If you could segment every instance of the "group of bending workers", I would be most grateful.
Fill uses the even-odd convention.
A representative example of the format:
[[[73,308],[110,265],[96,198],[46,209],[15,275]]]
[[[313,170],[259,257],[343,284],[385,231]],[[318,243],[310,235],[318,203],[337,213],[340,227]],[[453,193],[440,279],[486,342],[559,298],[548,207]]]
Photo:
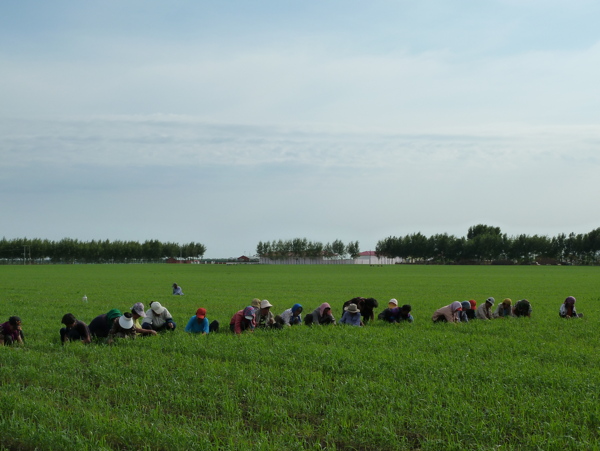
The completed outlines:
[[[129,311],[123,313],[118,309],[112,309],[106,313],[98,316],[91,321],[89,325],[79,320],[71,313],[65,314],[61,321],[64,326],[60,331],[61,343],[65,343],[69,341],[81,341],[88,344],[94,339],[106,339],[108,344],[112,344],[116,338],[134,338],[138,335],[155,335],[159,332],[166,331],[172,331],[176,330],[176,324],[167,308],[155,301],[150,303],[150,309],[144,311],[144,305],[140,302],[134,304]],[[206,309],[200,307],[189,320],[185,328],[185,332],[205,334],[218,331],[220,325],[216,320],[210,323],[206,317]]]
[[[527,299],[523,299],[516,302],[514,307],[510,298],[505,298],[497,307],[493,312],[493,307],[496,300],[492,297],[488,297],[478,308],[476,300],[472,300],[460,302],[456,301],[435,311],[432,317],[433,322],[467,322],[474,319],[489,320],[498,318],[517,317],[530,317],[532,310],[531,304]],[[559,309],[559,316],[563,318],[579,318],[584,315],[576,312],[575,305],[576,299],[572,296],[568,296]]]
[[[302,317],[303,308],[301,304],[295,304],[290,308],[275,316],[271,311],[272,304],[267,300],[262,300],[255,298],[250,305],[234,314],[230,321],[230,330],[237,334],[247,331],[252,331],[258,328],[269,328],[280,329],[284,327],[302,324],[309,325],[333,325],[338,324],[333,314],[329,303],[323,303],[310,313]],[[405,305],[400,308],[396,299],[391,299],[386,309],[378,315],[379,319],[392,323],[403,321],[412,322],[411,305]],[[362,326],[370,319],[361,315],[361,311],[356,303],[347,303],[339,323],[354,326]]]
[[[65,326],[59,330],[61,342],[78,341],[89,343],[94,339],[104,339],[111,345],[116,338],[134,338],[138,335],[155,335],[159,332],[176,330],[176,324],[167,308],[155,301],[150,303],[150,308],[146,310],[141,302],[136,303],[127,311],[123,313],[116,308],[94,318],[89,325],[78,319],[71,313],[64,314],[61,322]],[[272,304],[267,300],[254,299],[250,305],[234,314],[229,323],[230,330],[237,334],[257,328],[269,328],[280,329],[284,327],[302,324],[309,325],[336,325],[336,320],[328,303],[323,303],[312,312],[302,318],[303,306],[297,303],[277,316],[271,312]],[[532,308],[529,300],[523,299],[512,305],[511,299],[505,298],[493,312],[495,301],[494,297],[489,297],[478,308],[475,300],[452,303],[437,310],[432,317],[433,322],[466,322],[474,319],[487,320],[510,317],[531,316]],[[397,299],[391,299],[387,307],[378,315],[378,319],[389,323],[414,322],[411,306],[407,304],[399,307]],[[20,316],[11,316],[7,322],[0,324],[0,345],[23,344],[24,338]],[[219,331],[219,322],[215,320],[209,323],[205,308],[198,308],[196,312],[188,321],[184,331],[191,333],[207,334]],[[357,303],[348,303],[338,324],[361,326],[369,320],[369,316],[362,316]],[[572,296],[568,296],[560,307],[559,314],[561,318],[580,318],[584,315],[577,312],[575,307],[576,299]]]

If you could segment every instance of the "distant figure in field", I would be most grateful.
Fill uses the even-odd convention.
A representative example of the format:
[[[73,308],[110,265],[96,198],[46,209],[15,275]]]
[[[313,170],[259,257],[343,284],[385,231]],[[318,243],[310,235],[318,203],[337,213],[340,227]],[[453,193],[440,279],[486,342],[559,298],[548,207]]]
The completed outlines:
[[[493,319],[493,315],[492,308],[496,300],[492,297],[488,297],[486,301],[477,308],[476,313],[476,318],[483,320],[489,320]]]
[[[301,304],[297,303],[290,308],[286,310],[280,315],[275,315],[275,321],[282,326],[290,326],[297,325],[302,323],[302,313],[303,309]]]
[[[514,316],[512,312],[512,300],[509,298],[505,298],[499,305],[494,313],[494,318],[503,318],[512,317]]]
[[[11,316],[7,322],[0,324],[0,345],[24,344],[24,336],[22,330],[20,317],[16,316]]]
[[[471,320],[476,319],[476,314],[477,302],[474,300],[468,300],[469,306],[465,311],[464,307],[463,310],[465,313],[468,319]]]
[[[514,316],[519,317],[523,316],[528,317],[532,316],[531,315],[532,309],[531,305],[529,301],[525,299],[523,299],[518,301],[515,305],[513,309],[513,312]]]
[[[175,283],[173,283],[173,287],[172,285],[173,290],[172,294],[175,295],[184,295],[183,291],[182,293],[182,288]]]
[[[131,312],[126,312],[114,322],[112,327],[108,335],[107,342],[109,345],[114,344],[115,338],[127,338],[134,339],[137,333],[132,316]]]
[[[329,325],[331,324],[335,325],[336,321],[332,314],[330,305],[327,303],[322,303],[319,307],[315,309],[312,313],[305,315],[304,322],[305,325],[310,325],[314,324],[321,325]]]
[[[391,299],[388,303],[388,308],[385,309],[378,315],[378,319],[391,323],[398,323],[404,321],[413,322],[414,320],[411,314],[412,307],[410,305],[406,304],[399,308],[398,305],[398,301],[395,299]]]
[[[205,335],[211,332],[218,332],[219,328],[219,322],[216,320],[209,324],[209,320],[206,316],[206,308],[198,308],[195,315],[190,318],[185,328],[185,332],[197,334],[198,333]]]
[[[245,331],[252,332],[254,331],[256,324],[255,318],[256,316],[256,312],[255,307],[249,306],[239,311],[234,314],[230,321],[230,330],[236,334],[240,334]]]
[[[144,310],[144,304],[140,302],[136,302],[131,308],[132,319],[133,319],[135,328],[137,333],[141,335],[155,335],[158,333],[151,329],[144,329],[140,323],[140,318],[146,318],[146,314]]]
[[[365,324],[370,320],[374,320],[374,309],[378,307],[378,302],[375,298],[371,298],[356,297],[352,299],[347,301],[343,305],[343,313],[347,307],[351,304],[356,304],[361,314],[361,319]]]
[[[100,315],[95,318],[90,322],[89,326],[89,330],[92,336],[96,338],[107,338],[110,331],[115,321],[117,321],[122,315],[121,311],[117,309],[112,309],[105,314]]]
[[[447,322],[456,323],[460,322],[460,314],[462,311],[462,307],[461,302],[456,301],[435,311],[432,317],[433,322]]]
[[[273,305],[267,300],[262,300],[259,308],[255,310],[255,320],[257,328],[271,328],[280,329],[283,327],[276,322],[273,314],[270,310]]]
[[[61,322],[65,327],[60,329],[61,344],[64,344],[70,341],[80,341],[85,344],[89,344],[91,341],[91,334],[89,328],[83,321],[77,320],[75,316],[71,313],[67,313],[62,318]]]
[[[354,326],[361,326],[364,324],[361,320],[361,315],[356,304],[350,304],[343,310],[345,310],[340,320],[340,324],[344,324]]]
[[[565,299],[559,310],[559,316],[562,318],[579,318],[583,317],[583,314],[579,314],[576,312],[575,305],[576,300],[574,296],[570,296]]]
[[[167,330],[170,331],[174,331],[176,327],[176,323],[174,321],[170,312],[157,301],[150,302],[150,309],[146,311],[146,317],[143,322],[142,327],[144,329],[150,329],[159,332]]]

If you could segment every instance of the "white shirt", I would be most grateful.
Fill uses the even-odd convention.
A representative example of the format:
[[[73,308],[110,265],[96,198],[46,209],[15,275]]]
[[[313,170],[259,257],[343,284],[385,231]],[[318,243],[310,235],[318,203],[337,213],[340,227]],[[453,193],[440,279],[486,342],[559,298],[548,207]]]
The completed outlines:
[[[149,323],[158,328],[164,325],[168,320],[173,318],[170,313],[165,307],[164,310],[159,316],[152,309],[146,310],[146,317],[144,320],[145,323]]]

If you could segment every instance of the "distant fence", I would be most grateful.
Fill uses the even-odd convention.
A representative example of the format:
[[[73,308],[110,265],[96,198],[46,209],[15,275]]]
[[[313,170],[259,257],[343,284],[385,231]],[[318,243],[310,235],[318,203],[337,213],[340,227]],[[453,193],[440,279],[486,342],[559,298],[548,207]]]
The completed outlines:
[[[310,258],[306,258],[296,257],[281,259],[272,259],[261,257],[260,260],[260,264],[283,265],[351,265],[356,263],[353,259],[334,259]]]
[[[272,259],[261,257],[260,260],[260,264],[285,265],[348,265],[361,264],[366,265],[388,265],[400,263],[404,260],[400,258],[382,258],[372,257],[352,259],[334,259],[312,258],[306,258],[296,257],[281,259]]]
[[[391,265],[405,263],[406,261],[399,257],[392,258],[372,256],[368,256],[366,257],[361,257],[355,260],[355,264],[372,265]]]

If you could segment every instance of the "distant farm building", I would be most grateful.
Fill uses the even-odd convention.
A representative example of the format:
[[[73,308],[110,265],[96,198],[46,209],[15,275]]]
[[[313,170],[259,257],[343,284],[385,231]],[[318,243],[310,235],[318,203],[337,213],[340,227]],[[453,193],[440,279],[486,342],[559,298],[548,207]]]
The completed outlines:
[[[355,260],[355,264],[369,264],[373,265],[392,264],[398,264],[403,262],[403,259],[399,257],[392,258],[384,257],[378,257],[375,251],[366,251],[360,253],[358,258]]]
[[[402,263],[402,258],[395,258],[377,257],[375,251],[367,251],[359,254],[359,257],[355,259],[329,258],[322,257],[318,258],[314,257],[295,257],[277,258],[273,259],[266,257],[260,257],[260,264],[287,264],[289,265],[300,264],[343,265],[361,264],[384,265]]]

